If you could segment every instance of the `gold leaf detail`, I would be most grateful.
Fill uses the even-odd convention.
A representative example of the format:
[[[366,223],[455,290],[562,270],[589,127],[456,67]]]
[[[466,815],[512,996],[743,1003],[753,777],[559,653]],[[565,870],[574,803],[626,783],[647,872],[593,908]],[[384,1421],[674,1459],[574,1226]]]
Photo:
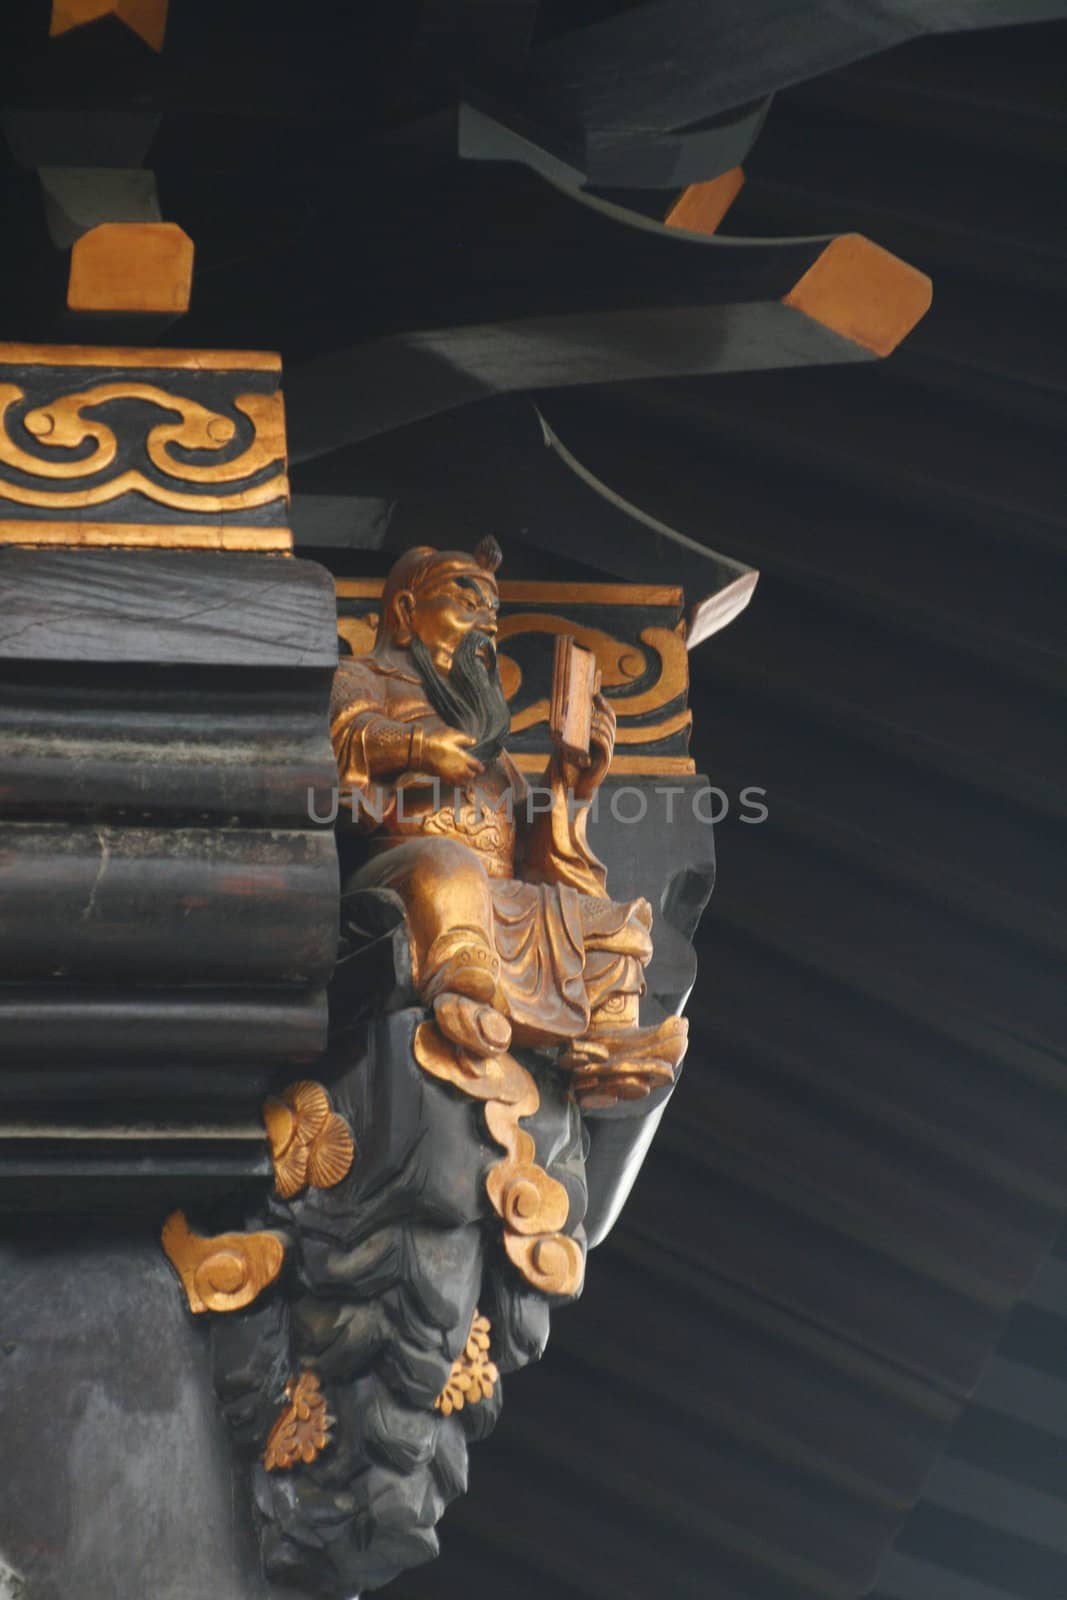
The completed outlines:
[[[292,1110],[296,1119],[296,1136],[308,1143],[324,1129],[331,1113],[331,1101],[323,1086],[313,1081],[301,1081],[289,1086],[283,1093],[282,1099]]]
[[[353,656],[361,656],[369,653],[374,647],[379,619],[379,613],[370,613],[362,617],[339,617],[337,626],[339,635],[347,642]]]
[[[584,1256],[579,1244],[561,1233],[570,1211],[570,1198],[566,1187],[536,1164],[535,1141],[518,1123],[538,1111],[541,1093],[529,1071],[506,1051],[487,1058],[474,1057],[452,1043],[434,1023],[422,1022],[415,1033],[414,1054],[423,1071],[484,1103],[485,1122],[490,1135],[507,1153],[488,1170],[485,1192],[504,1225],[504,1245],[510,1260],[533,1286],[555,1295],[570,1296],[579,1293],[584,1275]]]
[[[264,1465],[267,1471],[289,1470],[299,1462],[310,1464],[331,1441],[333,1419],[328,1413],[317,1374],[305,1371],[296,1379],[290,1379],[285,1390],[287,1405],[272,1427],[264,1452]]]
[[[113,14],[135,33],[141,37],[148,46],[158,53],[163,49],[167,18],[168,0],[53,0],[50,33],[53,37],[96,20],[100,17]]]
[[[284,1242],[281,1235],[271,1232],[233,1233],[212,1237],[201,1236],[192,1231],[183,1212],[177,1210],[165,1221],[162,1237],[164,1251],[182,1282],[191,1311],[197,1315],[207,1312],[227,1313],[243,1309],[279,1276],[284,1260]]]
[[[300,1143],[294,1143],[284,1155],[275,1159],[275,1178],[276,1190],[282,1199],[291,1199],[301,1192],[308,1184],[308,1151],[306,1146]]]
[[[488,1318],[476,1310],[464,1349],[454,1363],[444,1389],[435,1402],[435,1408],[446,1417],[470,1405],[478,1404],[491,1397],[499,1378],[498,1368],[489,1358],[491,1324]]]
[[[584,1272],[584,1261],[581,1248],[574,1239],[560,1234],[528,1237],[507,1231],[504,1237],[504,1246],[509,1259],[528,1282],[544,1294],[572,1295],[580,1289]]]
[[[312,1142],[308,1152],[308,1179],[310,1184],[319,1188],[330,1188],[341,1182],[347,1175],[353,1163],[355,1151],[353,1139],[347,1125],[339,1115],[332,1112],[325,1126]]]
[[[311,1081],[303,1081],[290,1085],[280,1096],[268,1099],[263,1106],[263,1119],[271,1146],[277,1192],[284,1199],[292,1198],[309,1185],[319,1188],[333,1187],[347,1177],[355,1156],[354,1140],[345,1119],[333,1111],[329,1095],[322,1085]]]
[[[252,424],[253,440],[242,453],[229,460],[193,464],[172,453],[172,446],[189,451],[224,452],[238,434],[234,418],[214,411],[185,396],[146,383],[125,379],[57,397],[26,412],[21,425],[40,447],[37,453],[21,449],[8,430],[8,411],[26,396],[15,384],[0,383],[0,462],[38,481],[28,486],[0,478],[0,498],[29,506],[60,509],[97,507],[134,491],[166,507],[197,512],[216,512],[256,507],[288,496],[281,396],[252,394],[236,395],[233,404]],[[98,478],[117,461],[118,443],[114,429],[103,420],[85,417],[85,412],[117,400],[134,400],[181,417],[178,423],[157,424],[148,431],[145,448],[152,465],[169,483],[160,485],[134,466],[107,481],[65,491],[45,486],[48,480]],[[219,489],[219,493],[188,493],[181,485],[198,483]],[[89,441],[94,445],[89,455],[72,459],[68,453]],[[276,466],[279,471],[265,482],[250,484],[249,479]]]

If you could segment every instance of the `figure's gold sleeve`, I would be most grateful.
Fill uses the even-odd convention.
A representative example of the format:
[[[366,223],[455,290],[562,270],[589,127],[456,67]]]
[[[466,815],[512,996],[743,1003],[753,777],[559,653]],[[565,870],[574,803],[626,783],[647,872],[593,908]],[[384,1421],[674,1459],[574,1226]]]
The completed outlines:
[[[358,662],[345,662],[336,674],[330,708],[331,736],[341,782],[365,791],[374,781],[396,777],[407,769],[411,747],[412,727],[383,714],[380,680]]]
[[[589,808],[576,802],[568,803],[569,797],[555,763],[551,761],[540,786],[530,791],[534,802],[526,804],[528,820],[523,839],[524,877],[530,882],[570,886],[582,894],[599,898],[607,896],[606,869],[596,856],[587,840]],[[545,793],[546,787],[551,796],[551,807],[545,810],[537,809],[537,802]]]

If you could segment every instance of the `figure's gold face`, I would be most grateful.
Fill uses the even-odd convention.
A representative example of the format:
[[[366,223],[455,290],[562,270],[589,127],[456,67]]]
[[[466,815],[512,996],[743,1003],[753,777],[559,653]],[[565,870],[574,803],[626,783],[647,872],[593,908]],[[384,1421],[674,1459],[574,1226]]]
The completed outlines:
[[[475,575],[462,574],[428,595],[419,596],[410,607],[408,618],[411,629],[429,650],[438,669],[444,672],[450,670],[453,655],[467,634],[475,630],[495,638],[498,624],[499,597],[496,582],[488,572]]]

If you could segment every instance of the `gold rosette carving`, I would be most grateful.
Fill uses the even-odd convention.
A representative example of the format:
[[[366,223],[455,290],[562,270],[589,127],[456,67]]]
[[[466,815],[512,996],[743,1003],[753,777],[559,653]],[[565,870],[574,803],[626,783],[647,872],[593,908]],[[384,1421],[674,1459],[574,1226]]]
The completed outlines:
[[[311,1081],[302,1081],[291,1085],[278,1097],[270,1097],[263,1106],[263,1119],[271,1146],[277,1192],[283,1199],[291,1199],[306,1187],[331,1188],[341,1182],[352,1168],[355,1152],[353,1136],[345,1120],[333,1110],[329,1095],[322,1085]]]
[[[476,1310],[465,1346],[454,1363],[444,1389],[435,1401],[435,1408],[445,1416],[490,1398],[499,1379],[499,1371],[489,1357],[491,1328],[489,1318]]]
[[[287,1383],[285,1392],[287,1405],[272,1427],[264,1451],[264,1465],[267,1471],[289,1470],[299,1462],[310,1465],[330,1442],[334,1418],[329,1415],[318,1377],[312,1372],[305,1371]]]

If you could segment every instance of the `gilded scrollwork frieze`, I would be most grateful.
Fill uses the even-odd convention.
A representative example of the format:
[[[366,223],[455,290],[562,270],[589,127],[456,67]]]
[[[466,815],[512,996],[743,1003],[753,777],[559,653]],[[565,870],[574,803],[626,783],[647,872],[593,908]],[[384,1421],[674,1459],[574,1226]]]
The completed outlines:
[[[153,385],[124,380],[57,396],[45,404],[27,408],[25,391],[15,384],[0,383],[0,465],[11,470],[0,478],[0,499],[47,510],[97,508],[133,491],[158,505],[183,511],[223,512],[268,504],[287,497],[280,395],[238,394],[233,399],[234,408],[251,426],[251,438],[237,454],[225,454],[239,434],[239,419]],[[150,412],[180,413],[179,423],[159,423],[147,429],[143,444],[148,467],[121,467],[118,434],[98,413],[119,402],[135,402]],[[174,450],[225,457],[205,463],[188,460]],[[35,442],[36,450],[21,448],[14,433],[19,428]],[[79,486],[59,489],[51,485],[75,480]],[[196,485],[208,485],[213,492],[197,491]],[[91,441],[93,448],[87,455],[82,447]]]
[[[0,543],[183,547],[284,549],[292,546],[287,527],[288,487],[284,412],[277,359],[253,353],[139,351],[101,348],[0,345]],[[249,533],[252,528],[263,530],[261,545]]]

